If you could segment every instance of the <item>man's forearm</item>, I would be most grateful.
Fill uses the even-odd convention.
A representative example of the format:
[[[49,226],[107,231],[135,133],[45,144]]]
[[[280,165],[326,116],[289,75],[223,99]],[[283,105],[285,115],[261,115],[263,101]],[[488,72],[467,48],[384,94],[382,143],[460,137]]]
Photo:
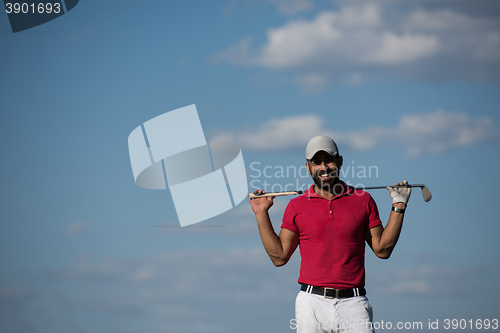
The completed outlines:
[[[380,241],[380,247],[386,256],[389,257],[398,241],[402,228],[404,214],[393,211],[391,211],[388,222],[381,236]],[[404,209],[407,206],[401,203],[397,203],[392,206]]]
[[[283,265],[286,261],[283,250],[283,246],[279,237],[274,230],[268,213],[267,211],[255,214],[256,217],[260,235],[263,245],[265,249],[273,263],[277,266]]]

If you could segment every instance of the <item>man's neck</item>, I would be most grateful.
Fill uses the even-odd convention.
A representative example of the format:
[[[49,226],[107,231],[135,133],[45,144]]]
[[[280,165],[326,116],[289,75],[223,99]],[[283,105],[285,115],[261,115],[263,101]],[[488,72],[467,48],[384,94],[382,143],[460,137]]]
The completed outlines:
[[[317,195],[322,197],[328,200],[330,200],[334,197],[338,195],[342,194],[343,190],[344,187],[340,181],[338,181],[330,190],[326,190],[319,188],[315,183],[314,188],[314,190]]]

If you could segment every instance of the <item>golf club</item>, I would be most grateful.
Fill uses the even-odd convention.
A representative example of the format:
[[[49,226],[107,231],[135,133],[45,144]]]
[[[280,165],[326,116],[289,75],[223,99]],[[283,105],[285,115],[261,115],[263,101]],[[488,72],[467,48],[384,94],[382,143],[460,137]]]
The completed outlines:
[[[389,186],[382,186],[368,187],[364,187],[356,188],[362,190],[381,189],[385,189],[388,187],[408,187],[406,186],[413,187],[420,187],[422,190],[422,196],[425,202],[429,202],[432,198],[432,195],[430,191],[426,185],[421,184],[417,184],[413,185],[414,184],[408,184],[410,185],[398,186],[391,185]]]
[[[279,196],[296,195],[303,194],[303,191],[285,191],[283,192],[271,192],[259,194],[249,193],[249,197],[250,199],[255,198],[264,197],[275,196]]]
[[[355,188],[361,190],[381,189],[385,189],[388,187],[404,187],[408,186],[413,187],[420,187],[422,190],[422,196],[425,202],[429,202],[432,198],[432,194],[426,185],[420,184],[414,184],[416,185],[396,186],[385,186],[365,187]],[[296,195],[303,194],[303,191],[286,191],[282,192],[271,192],[260,194],[256,194],[250,193],[249,196],[250,199],[261,197],[278,196]]]

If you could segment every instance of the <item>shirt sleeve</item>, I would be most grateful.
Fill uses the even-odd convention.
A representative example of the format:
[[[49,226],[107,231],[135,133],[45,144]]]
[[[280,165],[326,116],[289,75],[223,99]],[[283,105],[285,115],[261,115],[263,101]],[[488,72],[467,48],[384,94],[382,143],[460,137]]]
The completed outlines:
[[[374,200],[370,194],[370,198],[368,204],[368,224],[370,229],[377,226],[382,224],[381,220],[380,219],[378,209],[376,204]]]
[[[293,207],[292,201],[290,201],[285,210],[282,222],[281,228],[283,228],[292,231],[292,232],[299,233],[299,229],[296,224],[295,219],[296,215],[295,211]]]

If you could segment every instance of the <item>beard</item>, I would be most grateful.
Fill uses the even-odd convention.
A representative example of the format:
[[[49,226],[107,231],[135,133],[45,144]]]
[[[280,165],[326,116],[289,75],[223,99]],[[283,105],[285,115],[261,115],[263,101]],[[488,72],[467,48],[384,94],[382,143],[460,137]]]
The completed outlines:
[[[323,171],[319,171],[316,173],[312,175],[313,180],[315,184],[318,188],[331,193],[334,193],[335,186],[340,183],[339,182],[339,178],[336,172],[329,168],[327,170]],[[326,179],[321,179],[320,175],[325,175],[323,174],[328,174],[330,178]]]

